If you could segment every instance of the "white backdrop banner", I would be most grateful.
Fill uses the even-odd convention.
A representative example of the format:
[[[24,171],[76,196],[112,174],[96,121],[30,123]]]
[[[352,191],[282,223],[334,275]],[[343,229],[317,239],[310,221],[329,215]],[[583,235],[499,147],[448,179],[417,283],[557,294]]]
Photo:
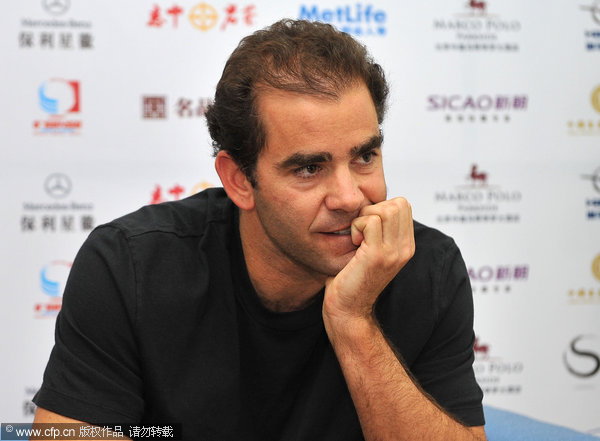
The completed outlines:
[[[0,19],[0,125],[0,183],[6,197],[0,219],[2,302],[0,309],[0,347],[4,362],[0,364],[0,421],[31,422],[35,408],[30,400],[39,387],[53,341],[54,324],[71,264],[80,245],[95,226],[145,205],[178,199],[218,184],[203,116],[227,57],[242,37],[283,17],[327,21],[363,41],[387,72],[391,87],[390,109],[383,129],[385,133],[384,159],[390,196],[404,196],[412,203],[415,219],[453,235],[462,251],[470,273],[476,310],[476,375],[485,393],[485,403],[590,433],[600,433],[600,92],[600,2],[596,0],[529,2],[510,0],[395,2],[391,0],[352,2],[322,0],[318,2],[164,0],[121,2],[114,0],[27,0],[5,3]]]

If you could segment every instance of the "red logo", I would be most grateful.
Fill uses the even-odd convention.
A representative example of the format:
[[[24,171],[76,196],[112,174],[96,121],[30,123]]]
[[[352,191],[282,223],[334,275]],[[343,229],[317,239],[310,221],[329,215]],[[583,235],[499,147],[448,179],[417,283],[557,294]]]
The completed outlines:
[[[169,26],[172,28],[178,28],[180,23],[179,19],[182,14],[186,14],[190,24],[195,28],[202,31],[208,31],[218,26],[221,31],[225,31],[229,26],[233,26],[241,24],[248,26],[253,26],[256,14],[256,7],[254,4],[241,6],[236,4],[230,4],[224,8],[221,13],[211,5],[206,3],[199,3],[185,11],[183,7],[176,4],[168,7],[162,8],[158,5],[154,5],[150,11],[146,25],[155,28],[160,28],[164,26]]]
[[[80,83],[79,81],[54,78],[42,83],[38,88],[38,103],[40,107],[49,117],[45,120],[36,120],[32,123],[37,133],[74,133],[80,131],[82,123],[81,120],[67,119],[72,115],[81,112]]]
[[[166,100],[166,96],[143,96],[143,118],[148,119],[163,119],[167,118]]]
[[[156,184],[154,189],[151,193],[151,197],[150,204],[156,204],[169,201],[173,201],[181,199],[183,197],[193,195],[205,189],[213,187],[211,183],[203,181],[193,186],[191,190],[188,191],[183,187],[177,183],[165,189],[160,185]]]
[[[489,350],[489,345],[487,344],[481,344],[479,341],[479,337],[477,337],[475,341],[474,346],[473,348],[476,356],[480,356],[484,358],[487,358]]]
[[[487,183],[487,172],[483,172],[478,170],[478,165],[474,164],[473,163],[471,170],[471,174],[470,172],[469,178],[473,184],[474,185],[478,184],[479,182],[481,186],[485,186]]]
[[[474,11],[476,10],[480,10],[482,15],[485,14],[486,7],[486,3],[487,2],[483,1],[470,0],[470,2],[466,5]]]

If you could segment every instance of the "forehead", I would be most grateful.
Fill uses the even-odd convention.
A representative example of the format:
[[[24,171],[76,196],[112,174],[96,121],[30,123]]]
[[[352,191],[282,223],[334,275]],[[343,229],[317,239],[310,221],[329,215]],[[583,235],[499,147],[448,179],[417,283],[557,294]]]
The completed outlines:
[[[302,151],[330,151],[333,155],[352,148],[379,134],[379,128],[375,106],[367,88],[363,83],[344,90],[337,97],[309,95],[272,89],[262,90],[258,95],[257,100],[259,115],[266,135],[265,144],[260,156],[283,156]]]

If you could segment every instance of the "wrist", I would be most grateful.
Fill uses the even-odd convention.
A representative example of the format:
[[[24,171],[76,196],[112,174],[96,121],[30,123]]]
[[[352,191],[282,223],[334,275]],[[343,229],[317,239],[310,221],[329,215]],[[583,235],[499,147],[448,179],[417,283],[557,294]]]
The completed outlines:
[[[323,318],[326,330],[332,344],[343,344],[354,349],[359,348],[365,344],[373,341],[375,335],[380,332],[377,321],[372,313],[364,314],[343,313],[327,311],[324,307],[323,314]]]

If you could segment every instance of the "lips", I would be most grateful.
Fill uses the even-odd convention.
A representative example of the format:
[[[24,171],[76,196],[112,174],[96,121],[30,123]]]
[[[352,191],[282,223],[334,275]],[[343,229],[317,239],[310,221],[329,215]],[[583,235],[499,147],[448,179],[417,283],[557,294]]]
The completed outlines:
[[[335,231],[327,233],[328,234],[339,235],[350,235],[351,230],[349,229],[351,228],[345,228],[347,229],[339,230]]]
[[[351,228],[349,225],[348,227],[342,228],[336,230],[330,231],[324,231],[323,234],[331,235],[342,236],[350,235],[351,233]]]

